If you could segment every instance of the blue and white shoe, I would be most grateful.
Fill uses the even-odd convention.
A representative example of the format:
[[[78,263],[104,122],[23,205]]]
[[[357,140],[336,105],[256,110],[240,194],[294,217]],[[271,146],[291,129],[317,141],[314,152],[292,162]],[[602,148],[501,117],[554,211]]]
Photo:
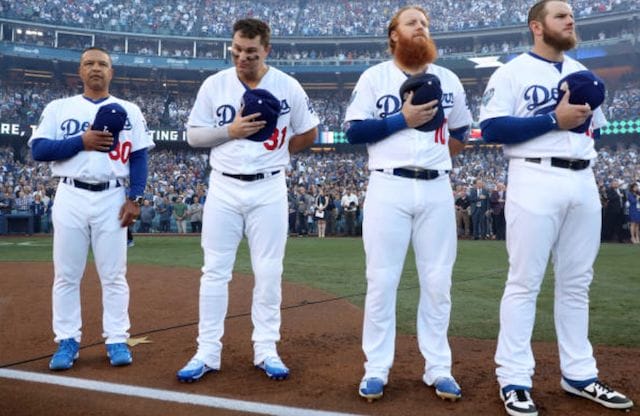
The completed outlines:
[[[460,387],[457,383],[454,378],[450,377],[441,377],[436,379],[433,385],[437,396],[444,400],[448,400],[455,401],[462,397],[462,392]]]
[[[182,382],[186,382],[190,383],[198,380],[203,377],[206,373],[211,372],[215,372],[219,370],[212,368],[208,366],[200,359],[192,358],[184,367],[177,372],[177,376],[178,380]]]
[[[373,377],[369,378],[364,378],[361,382],[359,388],[359,395],[364,398],[368,400],[368,402],[372,402],[375,400],[379,399],[383,396],[384,386],[385,384],[383,380],[377,377]]]
[[[277,380],[282,380],[286,379],[289,375],[289,370],[278,356],[272,356],[267,358],[261,363],[255,367],[263,370],[270,379]]]
[[[583,381],[572,380],[562,377],[561,382],[561,386],[568,394],[586,398],[600,404],[605,407],[613,409],[631,409],[635,403],[623,394],[615,390],[606,384],[596,378]]]
[[[126,343],[115,343],[111,344],[106,344],[107,355],[110,360],[110,364],[113,366],[124,366],[128,365],[132,363],[132,356],[129,348]]]
[[[49,365],[50,370],[57,371],[70,369],[79,355],[79,344],[74,338],[70,338],[59,341],[58,350],[53,355]]]

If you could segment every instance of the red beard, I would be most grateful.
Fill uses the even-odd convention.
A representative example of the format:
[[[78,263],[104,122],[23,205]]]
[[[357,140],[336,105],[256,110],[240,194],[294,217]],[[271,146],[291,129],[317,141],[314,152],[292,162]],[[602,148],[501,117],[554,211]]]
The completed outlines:
[[[394,57],[403,67],[410,68],[415,68],[424,66],[435,61],[437,57],[437,49],[434,41],[430,38],[419,36],[411,38],[400,35],[397,43],[395,46]]]

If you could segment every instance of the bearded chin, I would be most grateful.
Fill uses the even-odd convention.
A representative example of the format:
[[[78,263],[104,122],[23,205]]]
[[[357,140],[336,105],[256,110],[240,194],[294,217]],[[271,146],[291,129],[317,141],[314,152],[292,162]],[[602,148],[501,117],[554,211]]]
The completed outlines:
[[[395,48],[394,55],[395,59],[404,67],[411,68],[421,67],[435,61],[437,57],[437,49],[433,40],[429,38],[423,37],[406,38],[401,36],[398,41]]]
[[[577,40],[575,36],[565,37],[567,38],[562,38],[558,36],[551,33],[545,29],[543,32],[543,39],[545,43],[561,51],[568,51],[572,49],[576,46]]]

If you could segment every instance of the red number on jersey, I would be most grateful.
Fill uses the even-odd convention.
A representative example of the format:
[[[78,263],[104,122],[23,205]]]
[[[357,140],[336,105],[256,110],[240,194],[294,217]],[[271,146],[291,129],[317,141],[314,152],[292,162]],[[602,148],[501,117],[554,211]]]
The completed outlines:
[[[446,142],[444,134],[444,129],[447,123],[447,119],[445,118],[441,126],[437,128],[435,132],[434,139],[435,143],[439,143],[443,145],[447,143]]]
[[[262,142],[266,150],[272,151],[281,148],[285,142],[287,127],[285,126],[281,132],[276,128],[270,138]],[[281,135],[281,138],[278,137]]]
[[[117,146],[109,153],[109,157],[113,160],[121,160],[124,165],[128,162],[131,152],[132,146],[131,142],[119,142]]]

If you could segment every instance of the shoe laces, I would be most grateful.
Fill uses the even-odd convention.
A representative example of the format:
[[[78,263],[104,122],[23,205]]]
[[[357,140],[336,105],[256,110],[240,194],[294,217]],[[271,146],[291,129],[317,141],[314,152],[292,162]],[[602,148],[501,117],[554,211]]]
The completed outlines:
[[[516,396],[516,401],[519,402],[527,402],[531,401],[528,391],[523,389],[517,389],[511,391],[507,393],[507,396],[510,397]]]
[[[128,350],[125,343],[118,343],[114,344],[111,344],[110,347],[111,352],[116,353],[127,352]]]
[[[610,395],[608,394],[616,393],[615,390],[606,384],[598,380],[596,380],[591,385],[593,389],[598,395],[598,396],[603,395]]]
[[[76,341],[73,339],[64,339],[66,340],[61,340],[59,343],[59,351],[64,353],[67,354],[71,354],[75,353],[76,347]]]

